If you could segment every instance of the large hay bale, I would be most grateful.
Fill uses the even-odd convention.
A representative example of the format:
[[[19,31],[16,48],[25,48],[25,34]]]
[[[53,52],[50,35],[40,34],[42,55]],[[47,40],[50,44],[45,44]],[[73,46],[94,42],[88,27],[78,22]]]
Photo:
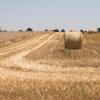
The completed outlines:
[[[66,32],[65,35],[66,36],[65,41],[65,48],[70,49],[81,49],[82,48],[82,44],[83,40],[82,37],[83,37],[81,32]]]

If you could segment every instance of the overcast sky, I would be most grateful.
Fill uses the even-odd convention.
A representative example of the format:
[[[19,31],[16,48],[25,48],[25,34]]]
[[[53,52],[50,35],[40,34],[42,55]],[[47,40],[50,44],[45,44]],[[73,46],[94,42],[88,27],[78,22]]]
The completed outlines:
[[[42,30],[48,28],[48,29],[59,28],[59,29],[63,28],[67,30],[72,28],[75,29],[89,29],[93,28],[100,27],[100,0],[0,0],[0,27],[4,28],[2,29],[12,30],[27,29],[25,28],[30,27],[34,29],[35,30]]]

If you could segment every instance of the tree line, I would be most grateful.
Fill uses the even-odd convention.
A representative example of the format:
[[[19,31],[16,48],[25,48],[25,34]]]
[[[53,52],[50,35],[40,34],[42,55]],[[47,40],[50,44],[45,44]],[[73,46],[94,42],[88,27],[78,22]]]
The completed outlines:
[[[47,31],[60,32],[65,32],[65,30],[63,29],[60,31],[59,29],[55,29],[51,30],[46,29],[43,31]],[[34,30],[32,28],[28,28],[24,31],[27,31],[30,32],[28,31],[32,32]],[[3,30],[0,26],[0,32],[7,32],[7,30]],[[88,31],[86,31],[81,29],[80,32],[84,33]],[[96,29],[98,30],[95,32],[100,32],[100,27]],[[19,30],[21,32],[25,30]]]

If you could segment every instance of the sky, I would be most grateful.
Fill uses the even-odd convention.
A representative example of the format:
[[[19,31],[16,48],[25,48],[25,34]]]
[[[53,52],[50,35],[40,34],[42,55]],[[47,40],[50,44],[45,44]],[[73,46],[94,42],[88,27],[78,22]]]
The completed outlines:
[[[55,28],[61,29],[64,28],[65,30],[74,29],[78,29],[76,30],[83,29],[94,29],[98,27],[100,27],[100,0],[0,0],[0,27],[2,27],[2,29],[9,30],[18,30],[22,29],[23,30],[29,28],[27,27],[31,27],[34,30],[54,29]]]

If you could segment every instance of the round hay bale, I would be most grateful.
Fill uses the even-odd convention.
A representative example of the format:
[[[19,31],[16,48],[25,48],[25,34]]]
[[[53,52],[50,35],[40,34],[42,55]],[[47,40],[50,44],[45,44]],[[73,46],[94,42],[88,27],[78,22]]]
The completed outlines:
[[[82,48],[82,44],[83,40],[82,37],[83,37],[81,32],[66,32],[65,35],[66,36],[65,41],[65,48],[70,49],[81,49]]]

